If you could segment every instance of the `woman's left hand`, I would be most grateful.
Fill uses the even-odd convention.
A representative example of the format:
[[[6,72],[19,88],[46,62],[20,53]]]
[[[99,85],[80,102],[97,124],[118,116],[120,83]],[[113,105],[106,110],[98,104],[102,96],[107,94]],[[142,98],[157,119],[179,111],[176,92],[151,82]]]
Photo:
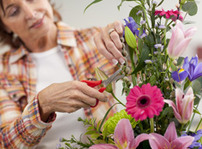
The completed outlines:
[[[121,53],[122,47],[122,43],[120,39],[123,35],[123,31],[124,27],[122,23],[118,21],[115,22],[110,24],[109,23],[106,27],[100,28],[100,32],[95,36],[94,40],[99,52],[109,60],[116,64],[119,62],[122,64],[125,62],[124,58]]]

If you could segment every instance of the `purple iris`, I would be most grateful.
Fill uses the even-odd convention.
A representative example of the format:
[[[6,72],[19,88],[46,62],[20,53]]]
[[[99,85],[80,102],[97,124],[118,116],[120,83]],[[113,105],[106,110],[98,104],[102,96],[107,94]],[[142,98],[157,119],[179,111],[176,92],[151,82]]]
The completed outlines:
[[[125,26],[126,26],[131,30],[134,35],[139,36],[139,26],[138,25],[132,17],[128,17],[128,21],[127,19],[124,19],[124,20],[126,24]]]
[[[198,65],[198,58],[196,55],[194,58],[193,56],[189,63],[189,71],[188,69],[189,73],[189,77],[188,75],[190,81],[192,81],[200,77],[201,75],[202,77],[202,63],[199,63]]]
[[[200,147],[197,149],[202,149],[202,145],[199,141],[198,143],[199,140],[202,136],[202,129],[199,130],[195,133],[188,133],[188,135],[185,131],[184,135],[183,133],[182,136],[186,136],[190,135],[188,136],[193,136],[194,137],[194,141],[192,143],[189,147],[191,149],[192,149],[196,147]]]
[[[202,77],[202,63],[199,63],[198,65],[198,58],[196,55],[195,57],[191,57],[193,58],[189,61],[187,56],[184,60],[184,62],[183,67],[179,69],[176,71],[172,72],[172,77],[175,81],[179,82],[184,80],[188,77],[190,81],[192,81],[200,77],[201,75]]]
[[[124,19],[124,20],[126,24],[125,26],[126,26],[131,30],[133,34],[141,38],[145,37],[147,35],[144,29],[142,35],[139,36],[139,26],[138,25],[132,17],[128,17],[128,21],[127,19]],[[125,32],[124,31],[123,36],[125,36]]]

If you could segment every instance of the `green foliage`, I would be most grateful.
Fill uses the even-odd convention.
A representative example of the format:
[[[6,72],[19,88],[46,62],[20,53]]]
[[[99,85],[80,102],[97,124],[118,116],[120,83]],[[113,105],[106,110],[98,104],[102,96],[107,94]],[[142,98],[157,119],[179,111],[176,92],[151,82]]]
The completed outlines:
[[[114,114],[114,116],[109,118],[105,123],[103,127],[103,133],[102,133],[104,137],[107,137],[115,133],[114,132],[114,131],[117,124],[120,120],[124,118],[129,119],[132,126],[132,128],[136,128],[135,127],[139,122],[140,121],[135,121],[134,118],[131,117],[131,115],[128,115],[125,110],[121,110],[121,111]]]
[[[142,10],[142,9],[141,5],[136,5],[138,6],[133,7],[130,12],[129,16],[132,17],[133,17],[133,18],[137,24],[140,24],[141,16],[142,18],[141,14],[137,15],[137,12],[141,10]]]
[[[189,1],[185,3],[182,5],[182,10],[186,12],[191,16],[196,15],[197,11],[198,11],[198,9],[197,5],[195,1]]]
[[[129,28],[126,26],[125,29],[125,38],[128,45],[132,48],[137,48],[136,38]]]
[[[103,1],[101,0],[95,0],[87,6],[84,10],[84,12],[91,6],[96,3]]]

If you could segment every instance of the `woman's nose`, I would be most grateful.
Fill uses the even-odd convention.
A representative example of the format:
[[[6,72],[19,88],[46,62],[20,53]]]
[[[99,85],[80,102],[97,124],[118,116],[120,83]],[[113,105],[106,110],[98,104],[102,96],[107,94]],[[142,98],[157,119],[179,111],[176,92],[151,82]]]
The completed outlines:
[[[25,7],[24,8],[25,15],[25,19],[28,19],[26,20],[34,18],[36,14],[36,11],[32,8],[27,6]]]

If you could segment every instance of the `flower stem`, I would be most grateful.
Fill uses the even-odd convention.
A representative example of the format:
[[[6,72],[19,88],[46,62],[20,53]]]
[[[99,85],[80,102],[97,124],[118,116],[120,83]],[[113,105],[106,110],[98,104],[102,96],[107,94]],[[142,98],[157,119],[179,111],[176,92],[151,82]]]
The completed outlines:
[[[185,124],[181,124],[180,133],[183,131],[184,125]]]
[[[195,111],[192,116],[191,120],[188,127],[187,132],[189,131],[192,124],[193,120],[195,116]],[[198,109],[199,104],[197,104],[196,109]]]
[[[125,105],[117,98],[113,92],[111,92],[112,96],[114,97],[117,102],[118,100],[118,104],[119,103],[125,107]]]
[[[201,118],[195,130],[195,134],[196,133],[198,129],[202,122],[202,118]]]
[[[135,64],[134,57],[134,53],[133,49],[129,47],[130,61],[131,59],[132,72],[135,70]],[[132,81],[134,87],[136,84],[136,78],[134,74],[130,75],[132,76]],[[135,51],[138,58],[139,59],[138,53],[137,53],[137,48],[135,48],[136,50],[136,51]]]
[[[150,118],[150,132],[153,133],[154,131],[154,119],[152,118]]]
[[[164,46],[166,46],[166,38],[167,26],[168,20],[166,19],[164,32]]]

